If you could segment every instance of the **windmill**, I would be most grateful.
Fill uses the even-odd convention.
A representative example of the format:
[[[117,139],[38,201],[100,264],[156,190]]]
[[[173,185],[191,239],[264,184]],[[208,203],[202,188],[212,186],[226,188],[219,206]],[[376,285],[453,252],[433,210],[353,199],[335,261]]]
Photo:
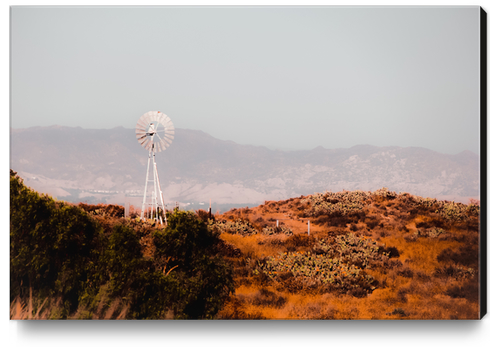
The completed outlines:
[[[174,137],[175,130],[172,122],[168,116],[159,111],[150,111],[141,116],[136,125],[136,137],[138,141],[148,152],[148,160],[145,187],[141,214],[141,218],[145,221],[145,212],[147,217],[163,224],[162,218],[162,214],[167,225],[166,214],[162,192],[155,159],[155,153],[160,152],[169,147]],[[151,198],[147,204],[147,197],[148,189],[150,188]],[[150,177],[150,170],[152,173]],[[148,184],[150,182],[152,186]]]

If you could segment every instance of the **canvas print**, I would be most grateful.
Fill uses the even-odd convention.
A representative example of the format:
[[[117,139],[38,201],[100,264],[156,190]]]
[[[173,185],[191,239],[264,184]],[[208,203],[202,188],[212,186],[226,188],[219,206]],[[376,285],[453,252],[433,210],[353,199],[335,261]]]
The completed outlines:
[[[10,12],[11,102],[10,125],[10,320],[40,320],[165,320],[479,320],[486,312],[485,224],[480,209],[485,202],[482,173],[483,109],[482,50],[486,13],[479,7],[100,7],[12,6]]]

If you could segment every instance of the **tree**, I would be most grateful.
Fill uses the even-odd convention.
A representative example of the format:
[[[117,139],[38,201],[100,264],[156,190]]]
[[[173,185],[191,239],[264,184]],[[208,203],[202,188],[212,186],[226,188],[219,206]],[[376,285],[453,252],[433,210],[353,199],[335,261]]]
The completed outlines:
[[[98,286],[103,280],[100,276],[99,259],[104,247],[104,239],[101,227],[81,209],[62,202],[57,202],[47,195],[41,195],[25,186],[21,178],[11,170],[10,175],[10,284],[11,300],[16,296],[25,297],[30,289],[42,296],[57,296],[62,298],[65,308],[64,316],[73,311],[77,308],[80,295],[85,291]]]
[[[168,226],[162,231],[156,231],[153,236],[156,249],[155,254],[155,260],[160,269],[174,269],[172,274],[180,283],[176,311],[177,317],[194,319],[203,318],[211,318],[215,316],[227,296],[234,291],[234,285],[231,267],[217,254],[217,245],[219,241],[217,233],[210,231],[207,227],[193,212],[176,211],[168,216]]]
[[[143,258],[142,247],[138,236],[129,223],[117,224],[105,235],[101,226],[92,216],[79,207],[57,201],[46,195],[41,195],[25,186],[15,172],[10,171],[10,282],[11,302],[15,297],[27,298],[31,289],[38,298],[62,298],[63,307],[60,318],[66,318],[78,308],[84,308],[84,317],[90,317],[99,304],[120,298],[128,307],[126,319],[159,319],[169,316],[176,318],[214,318],[226,298],[234,289],[231,268],[217,253],[216,246],[220,239],[193,213],[178,211],[169,215],[167,228],[153,232],[153,238],[156,249],[154,257]]]

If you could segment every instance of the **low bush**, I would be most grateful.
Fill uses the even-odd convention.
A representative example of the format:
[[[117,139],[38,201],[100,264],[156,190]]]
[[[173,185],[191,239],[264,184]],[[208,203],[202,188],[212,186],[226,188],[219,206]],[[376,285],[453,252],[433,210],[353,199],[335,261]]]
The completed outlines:
[[[451,277],[457,279],[463,279],[470,278],[474,277],[475,273],[476,273],[474,269],[470,268],[467,268],[460,266],[447,265],[442,267],[437,267],[434,271],[434,276],[440,278],[447,278]]]
[[[284,274],[290,272],[293,276],[288,275],[291,280],[283,282],[290,285],[294,284],[298,286],[297,290],[308,288],[314,288],[323,285],[328,289],[345,293],[355,288],[359,288],[366,293],[371,292],[375,287],[376,282],[374,278],[355,265],[344,264],[339,258],[328,258],[327,256],[314,254],[307,252],[292,252],[290,253],[283,253],[273,257],[269,257],[263,262],[259,262],[255,274],[264,274],[273,280],[280,278],[284,278]]]
[[[403,266],[402,268],[398,270],[398,274],[403,277],[409,278],[413,278],[414,274],[413,270],[411,269],[407,266]]]
[[[288,236],[294,235],[293,234],[292,229],[284,226],[280,226],[278,227],[274,226],[272,227],[266,227],[262,229],[262,233],[266,235],[284,234]]]
[[[471,302],[479,302],[479,288],[478,283],[471,282],[467,282],[461,285],[456,285],[451,287],[446,290],[445,294],[453,298],[464,298]]]
[[[287,251],[296,251],[301,248],[304,247],[311,247],[315,244],[315,240],[314,238],[299,234],[296,234],[286,239],[285,243],[284,241],[284,247],[285,245]]]
[[[282,296],[275,293],[265,288],[261,288],[257,294],[253,296],[252,301],[251,301],[253,305],[262,306],[267,306],[275,308],[280,308],[284,306],[287,300]]]
[[[441,251],[441,253],[437,257],[437,261],[442,262],[454,262],[454,263],[469,267],[478,268],[479,256],[478,248],[472,245],[467,245],[461,246],[454,250],[451,248],[447,248]]]
[[[225,232],[232,234],[238,234],[244,236],[249,236],[254,235],[260,233],[249,221],[241,219],[237,219],[233,221],[218,220],[214,221],[210,220],[208,224],[208,228],[213,231],[221,233]]]
[[[380,220],[379,217],[372,217],[370,218],[366,218],[365,222],[368,228],[373,229],[379,225],[380,224]]]

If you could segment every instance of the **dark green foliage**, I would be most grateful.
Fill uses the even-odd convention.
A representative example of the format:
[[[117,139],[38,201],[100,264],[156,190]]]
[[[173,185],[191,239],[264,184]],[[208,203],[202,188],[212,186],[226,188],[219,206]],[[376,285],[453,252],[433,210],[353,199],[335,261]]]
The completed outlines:
[[[92,213],[94,215],[100,215],[114,217],[124,217],[124,207],[116,205],[109,204],[107,205],[105,204],[91,205],[83,203],[79,203],[78,206],[84,210],[84,211]]]
[[[62,297],[65,309],[64,316],[77,308],[79,296],[85,291],[93,289],[103,279],[98,270],[98,260],[104,246],[104,239],[100,226],[81,209],[61,202],[56,202],[48,196],[39,194],[25,186],[22,180],[11,170],[10,180],[10,279],[11,297],[27,295],[26,291],[30,287],[35,292],[43,296],[53,295]]]
[[[142,254],[141,246],[135,233],[129,226],[116,225],[110,238],[108,248],[106,254],[106,260],[109,271],[111,275],[110,282],[113,295],[119,296],[128,291],[131,287],[133,282],[137,277],[138,273],[144,269],[144,264]]]
[[[216,232],[208,230],[207,226],[191,212],[177,211],[168,216],[168,227],[164,230],[154,232],[154,243],[156,248],[155,257],[156,262],[167,269],[176,268],[172,273],[181,283],[177,311],[177,317],[194,319],[203,318],[211,318],[216,314],[226,298],[234,289],[231,266],[225,263],[223,259],[216,255],[219,242],[219,238]]]
[[[159,319],[167,317],[182,318],[214,318],[227,296],[234,290],[231,268],[218,254],[219,239],[194,213],[177,211],[168,215],[168,228],[154,232],[155,256],[151,258],[144,258],[139,236],[129,224],[117,224],[105,234],[97,221],[82,208],[53,200],[26,187],[16,173],[11,170],[10,177],[10,283],[11,301],[16,297],[27,298],[31,288],[36,298],[60,298],[63,306],[60,318],[66,318],[80,307],[84,310],[81,317],[90,319],[99,304],[105,305],[103,310],[107,309],[108,302],[121,299],[128,309],[125,317],[129,319]],[[110,214],[98,214],[103,218],[117,217]],[[119,209],[107,206],[113,212]],[[90,211],[91,206],[82,206]]]
[[[214,220],[215,220],[215,218],[210,212],[200,209],[196,211],[197,218],[202,221],[206,223],[207,223],[209,219]]]
[[[210,232],[204,223],[197,218],[192,212],[181,211],[177,211],[168,215],[168,225],[163,231],[157,230],[153,235],[156,248],[155,256],[158,258],[171,257],[171,262],[168,266],[178,265],[180,269],[192,269],[197,261],[198,263],[204,255],[213,253],[213,248],[218,244],[219,240],[218,234],[214,232]]]
[[[129,292],[127,296],[130,300],[130,309],[126,318],[129,319],[159,319],[163,318],[166,312],[174,312],[174,300],[178,299],[178,291],[181,283],[172,276],[166,276],[160,272],[155,270],[149,263],[148,265],[149,269],[140,271],[132,280]]]

